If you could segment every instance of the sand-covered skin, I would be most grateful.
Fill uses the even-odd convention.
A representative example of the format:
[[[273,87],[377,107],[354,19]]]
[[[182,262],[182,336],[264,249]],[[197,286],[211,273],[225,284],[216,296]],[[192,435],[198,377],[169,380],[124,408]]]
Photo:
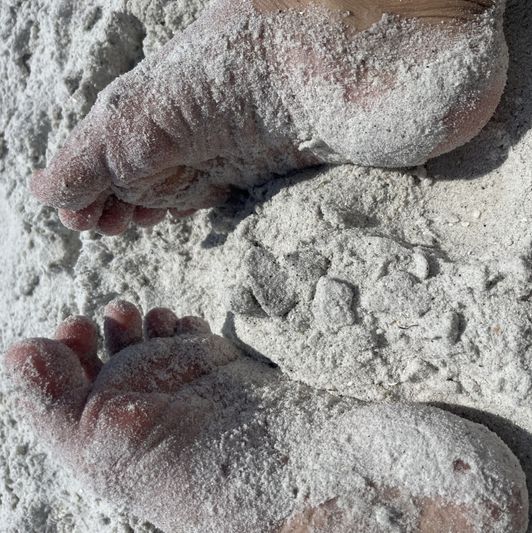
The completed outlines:
[[[222,204],[232,186],[243,188],[265,184],[273,174],[279,175],[321,163],[348,163],[366,166],[400,168],[418,165],[473,138],[491,117],[505,86],[508,57],[502,26],[504,0],[500,0],[471,22],[427,24],[420,4],[420,20],[390,16],[384,3],[370,30],[357,32],[347,25],[341,13],[315,8],[287,10],[272,14],[254,10],[252,0],[217,0],[194,22],[157,52],[148,56],[137,67],[114,80],[99,95],[89,113],[31,182],[30,190],[43,204],[66,210],[59,213],[67,227],[79,230],[99,227],[103,234],[120,234],[127,228],[128,218],[138,219],[131,205],[153,208],[175,208],[181,213]],[[111,193],[130,207],[111,199],[104,201]],[[113,213],[122,223],[113,224]]]
[[[296,286],[308,303],[307,337],[329,327],[326,318],[367,335],[363,316],[375,316],[383,335],[385,357],[398,362],[384,391],[425,400],[465,405],[464,414],[495,429],[519,457],[526,472],[532,480],[530,398],[530,292],[532,104],[531,9],[525,0],[508,2],[506,26],[511,58],[507,93],[496,116],[478,139],[452,154],[409,172],[364,171],[346,166],[319,173],[315,180],[297,184],[276,194],[282,183],[256,192],[255,216],[239,205],[204,213],[177,225],[166,223],[152,231],[131,230],[121,239],[109,239],[90,234],[79,236],[62,228],[55,214],[30,198],[24,185],[34,165],[43,165],[79,119],[88,111],[100,89],[191,21],[201,7],[201,2],[125,2],[27,2],[21,9],[16,2],[1,3],[2,60],[0,134],[0,209],[3,221],[3,253],[0,271],[2,281],[0,315],[3,348],[22,337],[48,334],[60,319],[80,311],[98,319],[103,305],[119,294],[144,306],[169,305],[180,314],[200,314],[209,319],[215,331],[233,333],[300,379],[317,380],[313,353],[294,350],[295,328],[283,315],[292,310],[289,298],[277,309],[265,295],[256,317],[235,309],[234,294],[250,286],[245,269],[232,270],[246,260],[251,241],[279,261],[295,251],[324,255],[336,270],[318,257],[316,269],[308,274],[315,282],[295,279]],[[75,481],[46,456],[13,407],[1,377],[0,522],[10,531],[147,531],[151,529],[75,488]],[[326,351],[321,386],[348,391],[361,376],[345,374],[346,365],[333,364]],[[408,286],[427,292],[433,313],[424,314],[422,326],[409,327],[418,322],[420,310],[408,305],[419,300]],[[389,302],[391,314],[375,296],[388,276],[402,291]],[[380,278],[368,242],[373,239],[382,246],[379,257],[398,256]],[[279,213],[300,206],[303,211],[274,233],[270,228]],[[346,236],[368,274],[338,252]],[[361,384],[367,393],[384,394],[368,373]],[[258,346],[261,330],[282,333],[274,342]],[[394,301],[406,322],[393,325]],[[313,240],[295,229],[298,219]],[[431,348],[424,354],[425,340]],[[436,340],[429,340],[441,328]]]
[[[174,533],[212,533],[333,532],[395,533],[399,531],[433,531],[434,527],[464,533],[525,533],[528,520],[528,498],[525,476],[516,457],[500,439],[485,427],[436,408],[419,404],[364,404],[350,397],[341,398],[293,381],[279,371],[242,354],[231,342],[210,332],[207,323],[196,317],[178,318],[168,309],[154,310],[146,315],[146,337],[142,336],[142,316],[133,304],[118,300],[107,305],[104,314],[105,343],[113,356],[96,375],[92,370],[102,364],[97,358],[97,333],[93,322],[83,317],[72,317],[59,326],[54,339],[25,339],[8,350],[4,362],[17,386],[20,407],[51,451],[76,473],[76,477],[99,495]],[[316,527],[302,527],[309,519]],[[156,318],[164,310],[167,320]]]

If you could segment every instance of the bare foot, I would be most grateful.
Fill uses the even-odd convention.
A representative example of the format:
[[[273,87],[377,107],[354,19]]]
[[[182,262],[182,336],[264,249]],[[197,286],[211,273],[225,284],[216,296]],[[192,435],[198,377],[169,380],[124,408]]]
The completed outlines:
[[[76,231],[97,228],[101,233],[118,234],[132,221],[147,227],[160,221],[169,209],[178,217],[224,202],[231,187],[248,187],[288,171],[322,163],[351,163],[374,166],[414,166],[455,147],[474,137],[492,115],[504,87],[507,61],[502,25],[503,0],[310,0],[218,0],[192,25],[132,71],[114,81],[101,93],[95,106],[44,171],[36,172],[31,184],[32,193],[43,202],[59,209],[63,223]]]
[[[55,339],[29,339],[10,348],[4,363],[17,385],[22,408],[55,454],[101,496],[125,506],[169,532],[257,532],[384,532],[401,531],[470,533],[475,532],[525,532],[528,499],[523,471],[509,449],[489,430],[432,407],[401,405],[363,405],[351,399],[341,399],[285,380],[278,372],[241,355],[227,340],[212,334],[203,320],[190,317],[179,319],[168,309],[155,309],[146,315],[143,326],[140,312],[128,302],[116,302],[107,306],[105,324],[106,343],[111,359],[104,365],[96,355],[96,327],[85,317],[72,317],[59,326]]]

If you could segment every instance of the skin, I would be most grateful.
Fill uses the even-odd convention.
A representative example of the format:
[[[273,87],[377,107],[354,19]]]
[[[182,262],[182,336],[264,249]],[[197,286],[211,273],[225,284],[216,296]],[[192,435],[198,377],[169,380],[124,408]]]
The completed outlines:
[[[217,531],[300,533],[388,532],[371,521],[377,509],[390,509],[404,530],[424,533],[525,532],[527,519],[527,498],[524,477],[514,457],[511,469],[483,464],[481,446],[489,446],[489,454],[502,457],[510,453],[494,435],[443,411],[424,406],[364,406],[354,400],[342,400],[342,407],[335,410],[332,396],[323,412],[324,394],[286,380],[276,371],[245,357],[227,340],[212,334],[207,323],[198,317],[178,317],[168,308],[153,309],[142,319],[139,309],[126,301],[114,301],[106,307],[104,324],[105,342],[110,360],[104,364],[97,354],[97,328],[91,320],[81,316],[69,318],[58,327],[54,339],[27,339],[9,348],[3,363],[18,389],[21,409],[56,456],[99,495],[127,508],[168,532]],[[362,448],[346,449],[344,440],[336,463],[328,462],[327,454],[334,453],[335,431],[316,431],[339,416],[355,434],[361,430],[378,435],[390,420],[402,420],[399,434],[390,433],[390,442],[378,440],[383,449],[375,449],[373,437],[366,441],[374,455],[388,456],[403,438],[431,439],[431,424],[419,424],[420,419],[447,426],[443,438],[450,449],[465,455],[449,463],[447,476],[458,481],[478,469],[481,473],[467,503],[411,492],[414,487],[406,486],[401,469],[395,486],[373,481],[373,473],[360,468],[368,451]],[[298,462],[313,449],[323,450],[318,459],[309,458],[308,468],[341,471],[358,468],[367,485],[360,494],[355,487],[338,489],[336,495],[317,505],[305,504],[290,490],[282,505],[276,496],[294,483],[292,468],[305,477]],[[219,464],[230,435],[237,435],[231,446],[236,456],[224,466]],[[416,468],[425,473],[433,455],[415,457]],[[473,443],[472,464],[463,449],[464,442]],[[246,417],[252,397],[262,398]],[[224,416],[236,408],[238,418]],[[218,499],[221,504],[213,514],[212,506]],[[283,413],[290,413],[288,427]],[[261,488],[278,487],[273,493]],[[362,414],[370,408],[370,419]]]
[[[212,518],[201,500],[186,506],[187,490],[202,485],[190,474],[188,455],[214,417],[207,403],[192,408],[178,399],[182,389],[242,357],[227,341],[211,334],[207,323],[195,317],[178,318],[168,309],[153,309],[143,320],[138,310],[128,302],[115,302],[106,309],[104,332],[111,363],[103,364],[96,352],[97,332],[93,323],[85,317],[72,317],[59,326],[54,339],[29,339],[10,348],[4,363],[24,394],[20,404],[38,430],[71,467],[93,485],[94,490],[170,531],[190,531],[191,525],[207,525]],[[127,83],[115,93],[122,102],[118,119],[94,110],[76,130],[45,171],[35,174],[31,188],[37,198],[58,208],[62,222],[78,231],[93,229],[112,236],[124,232],[131,221],[143,226],[152,226],[166,217],[167,200],[179,189],[206,179],[203,196],[167,209],[178,218],[223,202],[229,191],[222,183],[210,184],[209,176],[179,163],[172,154],[179,152],[176,136],[162,134],[153,117],[157,109],[145,97],[145,87],[128,87]],[[416,531],[427,533],[441,531],[472,533],[481,525],[483,531],[524,531],[526,527],[526,493],[513,478],[499,479],[499,489],[508,496],[503,507],[488,498],[469,506],[439,498],[414,496],[406,486],[390,487],[372,484],[374,506],[394,506]],[[372,2],[333,0],[322,3],[333,13],[349,11],[344,23],[356,32],[368,30],[385,12],[431,24],[443,22],[462,32],[462,25],[480,14],[492,2],[436,1]],[[319,504],[296,508],[288,515],[278,512],[273,502],[264,523],[248,531],[312,532],[365,530],[366,515],[346,514],[338,498],[353,496],[343,494]],[[116,174],[110,170],[109,161],[115,156],[115,167],[127,166],[131,155],[121,144],[120,132],[131,130],[140,136],[155,139],[153,151],[145,155],[142,164],[146,186],[158,187],[163,208],[123,201],[116,196]],[[466,108],[452,109],[446,119],[450,126],[449,138],[432,150],[433,157],[471,139],[488,120],[498,102],[504,83],[503,77],[491,79],[483,96]],[[170,479],[183,479],[184,492],[166,492],[157,484],[144,483],[140,502],[135,480],[146,463],[153,468],[163,463]],[[164,338],[184,358],[178,372],[161,379],[169,363],[151,341]],[[266,13],[295,8],[304,10],[311,2],[254,0],[254,9]],[[204,360],[188,359],[183,347],[183,337],[193,341],[192,347],[203,354]],[[235,513],[224,518],[224,526],[248,532]],[[143,445],[156,437],[158,443],[173,443],[155,454]],[[294,158],[293,169],[321,163],[316,158]],[[276,149],[283,151],[295,150],[288,135]],[[169,114],[187,106],[186,99],[171,103]],[[291,386],[272,374],[271,379],[279,381],[279,394]],[[353,427],[357,426],[357,404],[352,405]],[[126,173],[126,187],[140,176]],[[505,530],[499,527],[505,518],[510,525]],[[140,108],[146,110],[139,120],[135,112]],[[140,348],[138,352],[126,351],[132,345]],[[172,171],[161,180],[162,169]],[[177,37],[168,48],[179,45]],[[89,452],[96,449],[98,461]],[[193,423],[182,424],[188,416]],[[217,490],[228,490],[223,483]],[[162,502],[164,513],[156,502]]]
[[[264,182],[271,173],[279,174],[320,164],[320,156],[299,151],[295,132],[284,126],[275,126],[275,139],[260,136],[255,130],[256,118],[255,102],[245,95],[235,110],[222,111],[214,101],[199,112],[194,111],[194,99],[188,96],[190,86],[183,81],[190,75],[188,65],[182,64],[183,75],[177,78],[165,75],[165,63],[186,37],[194,42],[208,29],[219,35],[224,33],[224,20],[229,20],[239,5],[271,17],[272,24],[277,14],[294,10],[302,12],[314,7],[325,8],[324,15],[353,36],[370,29],[385,13],[398,16],[397,21],[411,19],[423,26],[445,27],[456,33],[466,33],[481,14],[494,5],[495,0],[323,0],[242,0],[243,4],[222,0],[207,10],[191,31],[176,36],[162,50],[105,89],[99,102],[76,129],[44,170],[36,172],[30,185],[32,193],[43,203],[58,208],[61,220],[67,227],[79,231],[94,229],[106,235],[120,235],[131,222],[150,227],[165,218],[167,211],[176,217],[188,216],[198,210],[225,202],[232,186],[249,186]],[[442,121],[448,135],[434,147],[428,157],[435,157],[468,141],[478,133],[494,112],[505,85],[505,72],[488,73],[482,91],[464,105],[459,103],[460,94]],[[248,157],[246,174],[230,184],[213,179],[212,169],[226,164],[233,173],[231,156],[238,160]],[[228,130],[210,141],[212,148],[207,157],[199,153],[194,138],[200,139],[225,122]],[[270,143],[263,155],[239,154],[237,147],[239,138],[254,139],[257,147]],[[153,94],[161,95],[161,87],[174,88],[179,83],[176,98],[152,99],[150,86],[157,84]],[[273,52],[269,66],[279,74],[284,65],[304,60],[297,57],[284,58],[280,63]],[[345,88],[346,97],[356,101],[364,91],[355,84]],[[226,101],[233,96],[234,86],[229,84],[220,88]],[[388,90],[392,81],[382,72],[381,90]],[[149,146],[140,148],[133,139],[151,139]],[[288,155],[284,165],[273,164],[280,154]],[[148,200],[143,191],[156,191],[157,200]],[[322,67],[317,59],[310,67],[319,73]],[[245,42],[241,46],[263,46],[259,41]],[[283,74],[290,83],[290,70]],[[112,102],[113,114],[105,107]],[[346,79],[357,75],[345,72]],[[344,162],[352,162],[346,154]]]

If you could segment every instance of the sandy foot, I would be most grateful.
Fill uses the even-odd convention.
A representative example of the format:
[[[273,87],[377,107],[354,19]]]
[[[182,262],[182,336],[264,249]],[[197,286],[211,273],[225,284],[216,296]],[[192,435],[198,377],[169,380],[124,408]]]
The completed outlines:
[[[263,0],[217,1],[199,20],[130,72],[113,81],[99,96],[97,103],[44,170],[36,173],[30,187],[37,199],[59,209],[64,225],[79,231],[95,228],[109,236],[123,232],[131,221],[147,227],[163,220],[168,208],[178,218],[223,202],[233,187],[246,187],[267,181],[273,175],[322,163],[346,163],[390,167],[414,166],[466,142],[479,132],[494,112],[505,83],[507,56],[502,29],[502,2],[464,1],[423,0],[404,2],[384,1],[371,7],[358,0],[310,2]]]
[[[518,532],[526,530],[527,494],[523,473],[516,458],[496,435],[481,426],[434,408],[418,405],[364,405],[353,400],[342,400],[287,381],[277,372],[243,356],[226,340],[211,333],[205,321],[194,317],[177,318],[168,308],[151,310],[143,320],[136,306],[119,300],[106,307],[105,340],[110,359],[105,365],[97,356],[97,330],[86,317],[72,317],[58,327],[55,339],[29,339],[12,346],[5,359],[6,368],[17,384],[22,408],[55,453],[100,496],[127,507],[167,531],[310,532],[386,531],[453,532]]]

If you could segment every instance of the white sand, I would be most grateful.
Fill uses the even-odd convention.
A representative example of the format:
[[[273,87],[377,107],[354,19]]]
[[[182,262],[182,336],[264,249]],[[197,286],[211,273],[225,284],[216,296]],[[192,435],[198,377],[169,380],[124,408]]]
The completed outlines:
[[[450,404],[451,409],[490,426],[511,447],[532,480],[531,358],[532,191],[532,50],[531,9],[525,0],[509,1],[506,30],[510,48],[509,83],[501,107],[484,132],[466,147],[410,172],[371,171],[345,166],[298,177],[255,191],[245,207],[236,203],[178,224],[165,223],[150,232],[132,229],[121,239],[75,234],[62,228],[55,214],[29,197],[24,184],[34,166],[43,164],[92,104],[98,91],[192,20],[205,2],[142,1],[84,2],[28,1],[22,8],[13,0],[0,5],[1,44],[0,79],[0,210],[4,220],[0,315],[3,348],[22,337],[50,334],[57,322],[71,313],[84,313],[100,321],[103,304],[120,295],[146,307],[165,304],[184,314],[199,314],[211,321],[214,330],[230,335],[277,363],[289,375],[308,383],[364,399],[403,398]],[[1,377],[0,531],[149,531],[151,527],[89,498],[41,447],[14,410]],[[287,287],[281,294],[274,288],[281,282]]]

